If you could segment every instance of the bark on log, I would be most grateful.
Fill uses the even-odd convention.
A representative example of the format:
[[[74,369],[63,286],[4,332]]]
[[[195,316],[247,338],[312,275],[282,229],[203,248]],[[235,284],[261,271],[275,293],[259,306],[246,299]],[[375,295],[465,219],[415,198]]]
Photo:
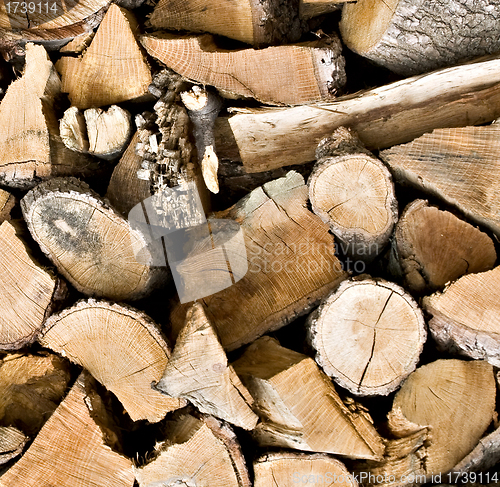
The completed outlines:
[[[0,350],[15,350],[32,343],[36,338],[45,320],[66,296],[67,286],[51,272],[45,269],[31,256],[24,241],[19,235],[22,231],[20,225],[5,220],[0,226],[0,267],[2,274],[0,281],[0,307],[2,311],[0,319]]]
[[[317,162],[308,180],[309,198],[313,211],[326,223],[330,225],[330,230],[340,240],[343,252],[355,260],[372,261],[383,249],[388,241],[398,217],[397,202],[391,175],[385,166],[362,146],[355,133],[341,126],[331,136],[321,141],[316,152]]]
[[[63,57],[55,64],[62,77],[62,91],[68,94],[71,104],[82,109],[114,104],[129,100],[141,100],[149,97],[148,87],[151,82],[151,72],[139,47],[135,38],[135,33],[138,27],[135,19],[131,13],[116,5],[112,4],[103,19],[92,42],[81,58]],[[119,52],[116,43],[118,38]],[[124,53],[118,56],[117,52]]]
[[[55,178],[40,185],[29,192],[21,201],[21,207],[30,232],[41,248],[58,269],[78,291],[89,296],[107,297],[116,301],[138,299],[150,292],[159,281],[165,278],[164,269],[152,268],[153,256],[149,253],[145,236],[135,230],[84,183],[74,178]],[[140,248],[142,252],[140,263],[135,255]]]
[[[162,336],[158,326],[143,313],[129,307],[104,301],[81,301],[74,306],[50,317],[46,322],[38,341],[46,347],[82,366],[118,398],[133,421],[144,420],[157,422],[164,418],[167,413],[185,405],[184,401],[167,397],[159,392],[151,389],[151,383],[160,380],[170,355],[169,345]]]
[[[211,35],[195,36],[176,36],[169,34],[160,35],[145,35],[141,37],[141,42],[149,54],[184,77],[203,84],[211,85],[231,96],[237,95],[254,98],[264,103],[279,105],[292,105],[333,98],[345,84],[344,59],[341,54],[341,46],[338,38],[333,38],[329,41],[315,41],[295,45],[272,47],[260,50],[246,49],[230,51],[217,48]]]
[[[408,184],[436,196],[457,208],[476,223],[485,226],[500,236],[500,203],[496,195],[500,177],[500,166],[497,155],[500,148],[500,125],[494,124],[488,126],[445,129],[438,129],[407,144],[390,148],[380,153],[381,159],[387,163],[397,182]]]
[[[359,0],[344,7],[340,24],[340,30],[344,42],[351,50],[376,62],[399,74],[408,76],[455,64],[460,61],[500,51],[499,25],[500,6],[496,0],[481,0],[471,3],[466,0],[456,0],[427,2],[423,0],[389,0],[382,2],[375,0]]]
[[[233,364],[236,371],[255,399],[254,407],[261,420],[253,432],[254,436],[260,445],[284,447],[307,451],[331,453],[356,459],[380,459],[383,454],[384,446],[380,437],[373,426],[371,418],[366,411],[358,410],[354,403],[347,407],[339,397],[332,383],[311,358],[280,346],[277,341],[269,337],[262,337],[249,346],[243,355]],[[298,394],[297,387],[304,387]]]
[[[430,205],[424,200],[415,200],[406,207],[397,225],[393,242],[393,255],[399,267],[406,286],[410,291],[420,294],[433,292],[444,287],[447,282],[454,281],[465,274],[482,272],[489,270],[494,266],[496,259],[496,254],[493,242],[486,234],[447,211],[443,211]]]
[[[233,431],[228,425],[209,416],[204,416],[199,419],[187,413],[168,422],[165,440],[157,444],[155,451],[155,458],[145,466],[135,469],[136,477],[140,487],[164,486],[173,487],[180,485],[199,485],[227,487],[252,487],[237,438]]]
[[[307,209],[307,187],[299,173],[289,172],[286,177],[270,182],[255,190],[230,209],[216,214],[217,218],[232,219],[240,223],[245,236],[246,251],[249,269],[245,276],[230,287],[203,299],[208,318],[216,329],[221,343],[226,350],[233,350],[271,330],[278,329],[297,317],[306,313],[318,302],[336,287],[347,276],[335,254],[334,238],[328,233],[328,227]],[[184,322],[188,305],[178,305],[172,310],[171,318],[173,333],[177,334]]]
[[[21,478],[24,485],[46,487],[54,486],[63,487],[83,486],[88,487],[100,487],[107,485],[117,487],[132,487],[134,483],[132,461],[114,450],[105,442],[117,437],[113,430],[111,417],[106,414],[100,398],[93,389],[93,382],[89,376],[82,373],[64,400],[52,415],[21,459],[0,477],[0,487],[13,487]],[[113,447],[117,448],[116,442]]]
[[[308,337],[312,346],[316,351],[316,360],[323,370],[341,386],[347,389],[353,394],[361,396],[386,395],[396,389],[400,384],[415,368],[427,336],[423,314],[415,301],[401,287],[381,279],[357,279],[343,282],[335,292],[330,295],[308,319]]]
[[[492,58],[408,79],[356,94],[342,97],[335,102],[288,108],[232,109],[234,115],[228,118],[220,117],[216,124],[216,150],[219,156],[242,161],[247,172],[261,172],[279,167],[308,162],[315,159],[315,150],[320,140],[328,136],[338,127],[345,126],[354,129],[367,149],[380,149],[407,142],[435,128],[484,124],[500,117],[500,59]]]
[[[500,368],[500,348],[499,315],[500,303],[498,297],[498,288],[500,277],[500,266],[496,266],[493,270],[476,274],[471,274],[464,276],[452,284],[441,293],[437,293],[423,299],[423,306],[433,316],[429,323],[429,330],[440,350],[458,354],[477,359],[483,359]]]
[[[28,441],[28,437],[24,435],[21,431],[13,427],[4,427],[0,426],[0,466],[5,463],[6,463],[20,455]]]

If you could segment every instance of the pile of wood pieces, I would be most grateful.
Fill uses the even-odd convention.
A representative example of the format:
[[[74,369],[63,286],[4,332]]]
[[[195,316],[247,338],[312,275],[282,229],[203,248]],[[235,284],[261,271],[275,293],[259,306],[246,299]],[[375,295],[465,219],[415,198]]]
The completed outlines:
[[[0,439],[0,487],[290,487],[298,485],[409,487],[431,482],[446,485],[500,485],[500,429],[497,400],[500,377],[500,266],[496,266],[500,223],[500,88],[500,3],[492,0],[419,2],[415,0],[249,0],[245,2],[182,0],[99,0],[24,2],[4,1],[0,10]]]

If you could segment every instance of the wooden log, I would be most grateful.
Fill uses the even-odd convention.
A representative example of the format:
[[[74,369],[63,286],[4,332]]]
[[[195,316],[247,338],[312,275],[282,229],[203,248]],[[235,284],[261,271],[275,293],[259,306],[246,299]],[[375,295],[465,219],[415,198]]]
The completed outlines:
[[[185,405],[184,401],[167,397],[159,392],[151,389],[151,383],[160,379],[167,364],[170,354],[169,345],[162,336],[158,326],[144,313],[124,305],[114,304],[104,301],[81,301],[72,307],[50,317],[46,322],[38,341],[46,347],[82,366],[119,399],[127,412],[134,421],[146,419],[151,422],[161,421],[167,413]]]
[[[87,176],[98,167],[87,157],[70,151],[65,147],[61,140],[54,110],[55,97],[60,94],[61,84],[58,76],[44,48],[30,43],[26,48],[26,64],[23,76],[10,85],[0,105],[0,125],[2,132],[0,139],[0,151],[2,155],[0,166],[0,182],[6,185],[25,189],[36,185],[40,180],[55,176],[78,175]]]
[[[209,416],[204,416],[199,419],[189,414],[185,414],[169,421],[164,440],[156,445],[155,452],[155,458],[144,466],[135,469],[136,478],[140,487],[163,485],[173,486],[178,485],[197,485],[233,487],[252,487],[237,437],[228,425]]]
[[[209,2],[201,2],[197,0],[182,1],[178,0],[161,0],[156,6],[150,17],[150,23],[155,29],[182,30],[190,32],[207,32],[224,36],[256,46],[260,46],[272,44],[284,44],[298,41],[304,29],[299,20],[299,1],[281,2],[274,0],[268,0],[262,1],[250,0],[243,2],[218,2],[213,0]]]
[[[0,224],[7,220],[11,220],[10,213],[15,205],[17,199],[13,195],[6,191],[0,188]]]
[[[390,148],[380,153],[380,157],[389,167],[396,181],[414,186],[443,200],[457,208],[474,222],[485,226],[500,236],[500,206],[495,196],[500,174],[500,166],[496,154],[500,147],[498,137],[500,133],[500,125],[494,124],[489,126],[446,129],[438,129],[407,144]]]
[[[84,183],[74,178],[55,178],[34,188],[21,201],[22,211],[31,234],[49,258],[76,289],[86,295],[104,297],[119,301],[124,300],[137,299],[147,294],[165,277],[163,269],[151,268],[154,256],[146,249],[147,241],[144,235],[135,230]],[[135,251],[142,248],[141,262],[136,258]]]
[[[265,184],[255,190],[229,210],[216,214],[217,218],[232,219],[239,222],[245,235],[246,252],[248,260],[248,272],[243,278],[230,287],[202,299],[208,318],[216,329],[219,338],[225,350],[233,350],[269,331],[278,329],[297,317],[306,313],[341,282],[347,276],[335,254],[335,245],[326,225],[316,216],[307,209],[307,187],[299,173],[289,172],[286,177]],[[174,335],[183,326],[188,305],[178,305],[172,310],[171,321]]]
[[[241,357],[233,364],[236,371],[254,398],[255,410],[262,420],[252,433],[261,446],[276,446],[307,451],[331,453],[357,459],[380,459],[384,450],[382,440],[374,428],[369,414],[352,403],[349,408],[341,400],[331,382],[311,358],[280,346],[277,341],[269,337],[262,337],[249,346]]]
[[[65,298],[67,289],[66,285],[50,271],[43,268],[29,253],[25,242],[19,235],[23,231],[18,223],[4,221],[0,226],[0,268],[3,276],[0,282],[0,307],[2,311],[0,322],[0,350],[15,350],[32,343],[36,338],[44,321],[60,303]]]
[[[456,0],[428,3],[409,0],[390,0],[386,3],[373,0],[362,0],[346,5],[342,12],[340,27],[342,38],[349,49],[382,65],[401,75],[412,75],[455,64],[460,61],[482,55],[494,53],[500,51],[500,42],[498,38],[500,7],[496,2],[484,1],[470,5],[466,0]]]
[[[141,42],[149,54],[184,77],[200,83],[214,86],[232,96],[237,95],[254,98],[264,103],[279,105],[292,105],[333,98],[345,83],[344,60],[341,54],[340,42],[335,37],[328,41],[316,41],[287,46],[271,47],[262,50],[244,49],[230,51],[218,48],[211,35],[193,36],[176,36],[169,34],[160,35],[145,35],[141,37]]]
[[[211,324],[207,318],[202,305],[196,302],[187,312],[186,323],[176,340],[175,347],[164,371],[163,376],[156,386],[157,390],[172,397],[184,398],[194,404],[201,412],[209,414],[251,431],[256,425],[258,418],[251,410],[253,399],[238,377],[233,368],[228,362],[226,355]]]
[[[433,292],[444,287],[446,283],[453,281],[465,274],[481,272],[489,270],[494,266],[496,259],[496,254],[493,242],[486,234],[447,211],[443,211],[434,206],[430,206],[426,200],[415,200],[406,207],[397,225],[393,242],[393,252],[406,286],[410,291],[420,294]]]
[[[380,149],[407,142],[435,128],[484,124],[500,117],[500,59],[493,57],[486,60],[451,68],[389,84],[381,87],[342,97],[331,103],[321,103],[289,108],[232,109],[233,115],[228,118],[220,117],[216,124],[216,150],[219,156],[242,161],[247,172],[259,172],[293,164],[300,164],[314,160],[316,147],[321,139],[328,136],[338,127],[347,126],[356,131],[364,145],[369,149]]]
[[[92,42],[81,58],[76,58],[67,56],[62,58],[55,64],[62,77],[62,91],[67,93],[72,104],[80,109],[114,104],[129,100],[138,100],[148,98],[148,86],[151,82],[151,72],[137,43],[135,36],[137,25],[136,20],[130,12],[112,3],[101,23]],[[116,39],[120,39],[119,50],[123,55],[117,56],[117,50]]]
[[[255,479],[254,480],[254,487],[267,487],[272,485],[313,484],[320,484],[330,482],[343,487],[358,487],[358,483],[343,464],[338,460],[326,455],[320,454],[290,453],[270,453],[262,455],[253,462]]]
[[[344,3],[350,0],[300,0],[299,7],[299,14],[301,19],[310,19],[319,16],[327,14],[333,12],[342,8]]]
[[[27,353],[8,354],[0,362],[0,389],[2,393],[0,397],[0,426],[14,426],[28,436],[35,436],[56,408],[64,396],[71,377],[67,361],[55,355],[44,352],[37,355]]]
[[[116,487],[132,487],[134,483],[134,476],[132,468],[132,461],[106,444],[106,439],[117,437],[112,428],[113,422],[110,415],[106,414],[102,401],[93,388],[92,381],[86,374],[82,373],[64,400],[47,422],[21,459],[0,477],[0,487],[9,487],[15,484],[22,478],[24,485],[71,487],[79,486],[92,487],[99,487],[103,485],[112,485]]]
[[[84,33],[77,36],[61,48],[59,49],[59,53],[65,55],[70,54],[80,54],[88,48],[95,34],[92,30],[91,32]]]
[[[443,291],[424,298],[422,302],[423,306],[433,317],[429,322],[429,330],[440,350],[458,354],[473,358],[486,360],[496,366],[500,366],[500,340],[498,311],[499,305],[497,288],[500,277],[500,266],[490,271],[463,276]]]
[[[308,337],[311,344],[316,351],[316,361],[330,377],[353,394],[361,396],[386,395],[395,390],[401,383],[416,367],[427,336],[423,313],[411,296],[400,287],[382,279],[357,278],[344,282],[308,318]]]
[[[340,240],[344,253],[354,260],[372,261],[386,246],[398,216],[397,202],[391,175],[385,166],[362,146],[356,134],[343,126],[334,131],[333,135],[321,141],[316,152],[317,162],[308,180],[309,198],[313,210],[325,223],[329,224],[331,232]]]
[[[21,454],[28,441],[28,437],[24,435],[21,431],[13,427],[6,427],[0,426],[0,465],[8,462]]]

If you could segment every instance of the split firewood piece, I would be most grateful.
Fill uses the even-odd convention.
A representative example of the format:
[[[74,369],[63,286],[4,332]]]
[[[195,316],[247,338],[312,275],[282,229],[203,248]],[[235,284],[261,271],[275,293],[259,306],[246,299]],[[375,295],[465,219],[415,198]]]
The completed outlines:
[[[308,319],[308,337],[311,344],[316,351],[316,360],[326,373],[340,385],[357,396],[386,395],[395,390],[406,377],[415,369],[427,335],[423,313],[411,296],[396,284],[380,279],[358,278],[342,282],[337,291],[331,294]]]
[[[89,46],[95,34],[92,30],[91,32],[84,33],[76,37],[71,41],[61,48],[59,49],[59,53],[63,55],[72,54],[79,54],[86,50]]]
[[[130,223],[105,204],[103,200],[84,183],[74,178],[55,178],[34,188],[21,201],[21,207],[30,232],[41,248],[58,269],[78,291],[90,296],[106,297],[115,301],[137,299],[147,294],[164,276],[162,269],[150,268],[154,257],[148,253],[146,237],[131,227]],[[136,249],[144,249],[139,262],[135,254]]]
[[[230,426],[209,416],[204,416],[199,419],[187,413],[167,422],[166,427],[167,434],[164,441],[157,444],[155,451],[155,458],[145,466],[135,469],[136,477],[140,487],[188,485],[238,487],[248,487],[252,485],[250,481],[243,456],[236,436]]]
[[[371,418],[366,411],[358,410],[354,403],[347,407],[339,397],[332,383],[311,358],[280,346],[276,340],[269,337],[262,337],[249,346],[243,355],[233,364],[236,371],[254,398],[254,409],[262,420],[253,432],[256,439],[262,446],[275,446],[308,451],[331,453],[357,459],[380,459],[384,450],[382,440],[373,426]],[[308,390],[307,394],[298,393],[301,387]]]
[[[455,64],[460,61],[477,56],[494,53],[500,50],[500,41],[498,37],[498,18],[500,14],[500,5],[494,3],[469,5],[466,0],[451,0],[447,3],[439,2],[431,2],[416,8],[412,0],[390,0],[386,3],[375,0],[361,0],[354,3],[348,3],[343,9],[340,30],[344,42],[349,49],[386,67],[397,73],[405,76],[422,73],[434,69]],[[488,42],[478,42],[479,39],[492,39]],[[455,13],[450,19],[450,11]]]
[[[36,355],[26,354],[7,354],[0,362],[0,389],[2,393],[0,397],[0,426],[13,426],[30,436],[35,436],[63,398],[70,380],[69,363],[56,355],[47,353]]]
[[[61,138],[66,147],[77,152],[88,152],[89,148],[89,144],[85,119],[84,114],[76,107],[69,107],[64,113],[59,125]]]
[[[26,63],[23,76],[10,85],[0,105],[0,124],[2,131],[0,138],[0,151],[2,158],[0,165],[0,182],[6,185],[25,189],[33,186],[42,179],[56,176],[71,175],[88,175],[98,166],[86,156],[69,151],[62,142],[53,106],[55,98],[61,92],[61,82],[43,46],[28,44],[26,48]]]
[[[350,0],[300,0],[299,5],[299,13],[301,19],[310,19],[319,16],[327,14],[333,12],[342,8],[344,3]]]
[[[13,427],[4,427],[0,426],[0,465],[6,463],[21,454],[25,446],[28,441],[28,437],[24,435],[21,431]]]
[[[186,322],[178,337],[171,357],[167,364],[162,378],[156,386],[158,390],[172,397],[186,398],[202,412],[215,416],[247,430],[254,428],[259,418],[251,411],[252,398],[239,379],[232,366],[228,364],[226,355],[211,324],[207,318],[203,307],[200,303],[196,303],[187,311]]]
[[[344,127],[339,127],[332,136],[321,141],[316,152],[317,162],[308,180],[309,197],[313,211],[325,222],[329,224],[332,232],[341,241],[344,252],[355,260],[371,261],[382,251],[388,241],[398,217],[397,202],[391,175],[386,167],[362,146],[356,134]]]
[[[110,415],[107,414],[101,399],[95,391],[93,381],[86,373],[82,373],[63,401],[49,419],[22,458],[0,477],[0,487],[8,487],[16,484],[21,478],[26,486],[38,485],[43,486],[56,485],[60,487],[99,487],[106,485],[117,487],[132,487],[134,483],[134,474],[131,460],[113,449],[119,447],[115,427]],[[105,441],[113,441],[110,447]]]
[[[409,184],[438,197],[457,208],[476,223],[485,226],[500,236],[500,202],[496,196],[498,184],[500,183],[500,165],[496,154],[500,149],[500,125],[493,124],[489,126],[437,129],[416,139],[412,142],[382,151],[379,156],[389,167],[394,176],[396,182]]]
[[[298,41],[304,29],[298,18],[299,10],[299,1],[281,2],[274,0],[265,0],[261,1],[251,0],[243,2],[219,2],[212,0],[208,2],[203,2],[196,0],[183,1],[179,0],[161,0],[156,6],[150,17],[150,23],[155,29],[182,30],[190,32],[206,32],[224,36],[256,46],[260,46],[272,44],[285,44]]]
[[[151,82],[151,72],[139,47],[135,38],[137,24],[132,13],[112,3],[103,19],[92,42],[81,58],[64,57],[59,60],[56,66],[62,77],[62,91],[68,93],[71,104],[81,109],[104,106],[135,99],[143,99],[148,93],[148,86]]]
[[[169,345],[162,336],[158,326],[142,312],[126,306],[92,299],[86,301],[81,301],[74,306],[50,317],[45,324],[39,339],[40,343],[88,370],[96,379],[117,396],[134,422],[143,419],[153,422],[161,420],[167,413],[185,405],[184,401],[167,397],[159,392],[151,389],[151,383],[159,381],[167,364],[170,354]]]
[[[335,36],[328,41],[317,41],[285,46],[271,47],[259,50],[245,49],[230,51],[218,48],[211,35],[193,36],[176,36],[169,34],[161,35],[143,35],[140,40],[149,54],[186,78],[204,84],[211,85],[230,94],[251,97],[265,103],[280,105],[292,105],[333,98],[344,85],[346,80],[340,42]]]
[[[127,216],[131,209],[136,205],[151,196],[149,179],[145,180],[138,178],[137,171],[141,169],[141,164],[143,160],[136,152],[136,146],[139,140],[137,131],[133,136],[127,148],[113,171],[107,190],[106,197],[112,206],[118,210],[123,216]]]
[[[447,282],[455,280],[465,274],[481,272],[489,270],[494,266],[496,259],[496,254],[493,242],[488,235],[447,211],[442,211],[435,207],[429,206],[426,200],[415,200],[406,207],[396,227],[393,250],[406,285],[412,291],[417,293],[432,292],[444,287]]]
[[[0,281],[0,306],[2,310],[0,321],[0,350],[14,350],[30,344],[35,340],[44,321],[58,304],[66,296],[67,286],[52,273],[42,267],[30,254],[24,241],[18,234],[22,233],[21,225],[5,220],[0,226],[0,266],[2,277]]]
[[[261,456],[254,461],[254,487],[263,487],[298,484],[321,484],[330,482],[330,485],[346,487],[357,487],[358,483],[342,463],[338,460],[323,454],[287,453],[269,453]]]
[[[194,134],[199,161],[206,186],[213,193],[218,193],[219,189],[217,176],[218,166],[218,158],[215,152],[215,138],[213,133],[215,121],[222,106],[222,101],[218,95],[213,92],[198,86],[193,86],[192,90],[180,93],[182,101],[187,109],[189,117],[194,126]]]
[[[6,191],[0,188],[0,223],[6,220],[10,220],[10,213],[16,203],[16,199],[13,195]]]
[[[278,329],[309,310],[348,276],[335,254],[335,243],[325,224],[307,208],[307,189],[302,176],[291,170],[286,177],[269,182],[255,190],[231,208],[214,216],[218,218],[232,219],[240,223],[245,236],[246,254],[248,261],[248,273],[232,286],[202,299],[208,318],[214,327],[225,350],[233,350],[272,330]],[[183,327],[188,305],[178,305],[172,310],[171,319],[174,335]]]
[[[348,126],[357,132],[361,140],[368,149],[380,149],[407,142],[439,127],[458,127],[468,125],[481,125],[500,117],[500,91],[492,89],[493,84],[500,82],[500,59],[495,57],[407,79],[352,95],[347,95],[329,103],[320,103],[288,108],[232,108],[233,116],[217,118],[215,132],[218,157],[242,161],[247,172],[262,172],[285,166],[313,161],[318,142],[340,126]],[[492,147],[498,141],[488,141]]]
[[[433,317],[429,322],[429,329],[433,338],[440,350],[458,354],[477,359],[483,359],[500,368],[500,301],[498,297],[498,288],[500,281],[500,265],[490,271],[463,276],[443,291],[424,298],[422,302],[423,306]]]

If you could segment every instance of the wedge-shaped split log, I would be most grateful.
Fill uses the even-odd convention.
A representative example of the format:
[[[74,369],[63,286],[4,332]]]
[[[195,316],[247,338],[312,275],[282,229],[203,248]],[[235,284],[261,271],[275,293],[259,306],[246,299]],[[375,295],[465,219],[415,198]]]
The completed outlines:
[[[241,358],[233,364],[236,371],[254,398],[254,408],[261,419],[253,433],[260,445],[290,448],[306,451],[332,453],[356,459],[380,459],[384,451],[382,440],[376,431],[369,415],[366,411],[358,410],[354,403],[347,407],[342,401],[332,383],[311,358],[291,350],[281,347],[277,341],[269,337],[262,337],[249,346]]]
[[[156,382],[160,379],[169,359],[170,353],[169,345],[162,336],[158,326],[142,312],[127,306],[92,300],[82,301],[47,320],[39,340],[42,345],[82,366],[119,399],[133,421],[145,419],[151,422],[157,422],[164,418],[167,413],[185,405],[184,401],[166,396],[151,388],[152,382]]]
[[[365,396],[386,395],[395,390],[406,377],[415,369],[427,336],[423,313],[411,296],[396,284],[380,279],[358,279],[342,282],[337,291],[333,292],[308,319],[308,335],[310,343],[316,351],[316,360],[326,373],[340,385],[356,395]]]
[[[6,220],[10,220],[10,214],[16,202],[16,198],[8,192],[0,188],[0,223]]]
[[[92,487],[100,487],[107,485],[117,487],[132,487],[134,483],[132,461],[116,451],[106,444],[105,438],[112,438],[117,436],[113,430],[111,417],[107,415],[101,400],[93,388],[93,381],[87,374],[82,373],[66,397],[47,422],[21,459],[0,477],[0,487],[9,487],[19,484],[19,478],[25,486]]]
[[[20,455],[28,441],[28,437],[24,435],[21,431],[13,427],[6,427],[0,426],[0,465],[6,463]]]
[[[227,350],[233,350],[271,330],[278,329],[309,310],[337,286],[347,276],[335,254],[335,245],[327,225],[307,209],[307,188],[301,175],[292,171],[284,177],[265,184],[253,191],[230,209],[214,215],[218,218],[234,220],[240,224],[245,236],[246,254],[248,261],[248,270],[245,276],[233,285],[202,300],[208,318],[216,330],[223,347]],[[174,334],[178,333],[184,323],[188,305],[177,305],[171,312],[171,321]]]
[[[476,359],[483,359],[500,368],[500,301],[498,291],[500,283],[500,265],[490,271],[463,276],[447,288],[441,293],[436,293],[423,299],[423,306],[432,316],[429,325],[430,333],[440,349],[447,352],[455,353]]]
[[[424,200],[415,200],[406,207],[396,227],[392,256],[398,273],[400,274],[409,290],[420,294],[433,292],[444,287],[446,283],[453,281],[465,274],[481,272],[489,270],[494,266],[496,259],[494,243],[488,235],[449,212],[430,205]]]
[[[132,228],[128,222],[107,204],[83,182],[74,178],[55,178],[34,188],[21,201],[22,210],[30,232],[41,248],[58,269],[77,290],[88,296],[104,297],[118,301],[136,299],[145,296],[164,276],[164,269],[150,267],[153,261],[146,248],[139,263],[135,256],[135,249],[146,247],[147,243],[145,236]]]
[[[129,100],[140,99],[148,94],[148,87],[152,80],[150,70],[140,49],[135,38],[137,24],[132,14],[119,6],[112,4],[103,19],[92,42],[81,58],[64,57],[59,60],[56,66],[62,77],[62,91],[68,93],[72,105],[82,109],[114,104]]]
[[[345,63],[341,53],[341,46],[338,38],[333,38],[329,41],[316,41],[294,45],[271,47],[262,50],[244,49],[229,51],[217,47],[212,36],[208,35],[182,37],[169,34],[141,36],[141,41],[148,53],[184,77],[203,84],[211,85],[228,94],[254,98],[265,103],[280,105],[292,105],[333,98],[346,82],[344,67]]]
[[[156,386],[158,390],[170,396],[187,399],[192,403],[202,412],[212,415],[248,430],[253,429],[256,425],[258,418],[251,410],[252,398],[239,379],[232,366],[228,363],[226,355],[211,324],[206,316],[203,306],[199,303],[195,303],[187,312],[186,323],[178,337],[171,357],[167,364],[162,378]]]
[[[251,484],[238,440],[232,429],[225,423],[221,422],[210,416],[205,416],[198,418],[188,414],[183,414],[166,423],[166,431],[165,440],[156,446],[154,459],[144,466],[135,469],[136,477],[140,487],[165,486],[171,487],[178,486],[197,486],[250,487]]]

